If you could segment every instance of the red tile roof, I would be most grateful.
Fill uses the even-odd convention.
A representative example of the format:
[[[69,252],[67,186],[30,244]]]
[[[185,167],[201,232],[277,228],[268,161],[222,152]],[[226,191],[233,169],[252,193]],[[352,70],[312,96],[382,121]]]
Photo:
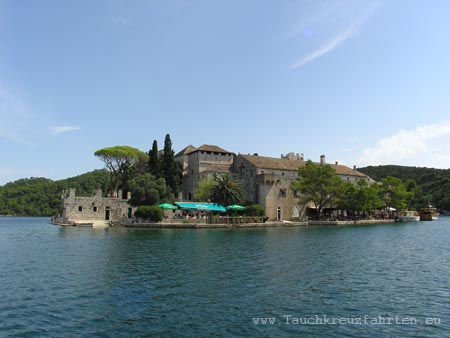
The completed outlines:
[[[251,155],[239,155],[252,164],[257,168],[262,169],[284,170],[293,171],[297,171],[299,167],[305,165],[307,161],[297,160],[292,160],[259,156]],[[335,170],[338,175],[342,175],[363,177],[367,177],[367,175],[343,165],[329,164]]]

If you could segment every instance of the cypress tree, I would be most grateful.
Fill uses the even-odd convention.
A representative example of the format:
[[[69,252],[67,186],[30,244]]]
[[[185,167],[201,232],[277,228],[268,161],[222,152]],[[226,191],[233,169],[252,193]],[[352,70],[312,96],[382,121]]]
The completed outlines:
[[[161,169],[162,177],[165,178],[167,185],[172,191],[175,195],[179,190],[179,186],[181,173],[181,169],[178,163],[175,162],[175,156],[174,152],[172,148],[172,144],[169,133],[165,137],[163,154],[161,162]]]
[[[156,177],[159,178],[161,177],[161,165],[159,156],[158,151],[158,147],[157,142],[155,139],[153,142],[152,149],[149,151],[148,156],[149,154],[148,166],[149,172]]]

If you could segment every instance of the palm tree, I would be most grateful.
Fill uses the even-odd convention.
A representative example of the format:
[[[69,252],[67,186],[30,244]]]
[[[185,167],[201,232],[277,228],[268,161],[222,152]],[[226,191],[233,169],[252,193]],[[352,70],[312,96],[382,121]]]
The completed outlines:
[[[239,179],[228,173],[220,175],[214,175],[213,180],[214,180],[214,184],[211,189],[211,198],[212,202],[224,205],[229,205],[238,203],[242,201],[243,197],[243,190],[240,184]]]

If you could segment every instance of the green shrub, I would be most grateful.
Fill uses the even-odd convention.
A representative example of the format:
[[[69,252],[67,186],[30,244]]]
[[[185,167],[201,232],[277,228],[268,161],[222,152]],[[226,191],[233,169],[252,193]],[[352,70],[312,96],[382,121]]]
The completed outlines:
[[[255,205],[250,205],[246,207],[245,212],[246,215],[251,216],[264,216],[265,214],[265,210],[258,204],[253,204]]]
[[[135,216],[149,221],[152,222],[160,222],[163,218],[163,214],[162,210],[159,206],[155,206],[141,205],[143,206],[139,206],[135,212]]]

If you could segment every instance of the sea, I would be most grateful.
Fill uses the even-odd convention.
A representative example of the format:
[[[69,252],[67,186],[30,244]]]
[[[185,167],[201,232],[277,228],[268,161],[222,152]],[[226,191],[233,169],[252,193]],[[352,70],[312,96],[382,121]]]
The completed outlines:
[[[65,227],[49,224],[49,218],[0,217],[0,337],[441,337],[450,336],[450,218],[446,217],[430,222],[384,224],[365,226],[329,226],[246,229],[148,229]]]

